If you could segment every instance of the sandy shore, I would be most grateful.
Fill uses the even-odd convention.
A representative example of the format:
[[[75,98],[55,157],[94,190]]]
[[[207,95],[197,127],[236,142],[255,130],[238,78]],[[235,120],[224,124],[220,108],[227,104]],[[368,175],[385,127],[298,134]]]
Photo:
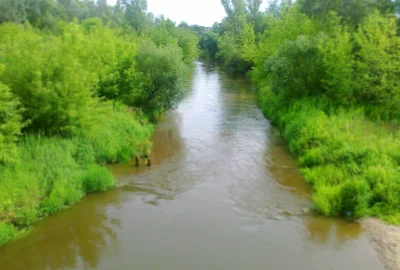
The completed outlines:
[[[400,226],[395,226],[387,224],[377,219],[373,218],[368,218],[361,221],[365,229],[368,236],[378,252],[382,260],[385,264],[388,269],[393,270],[400,270]]]

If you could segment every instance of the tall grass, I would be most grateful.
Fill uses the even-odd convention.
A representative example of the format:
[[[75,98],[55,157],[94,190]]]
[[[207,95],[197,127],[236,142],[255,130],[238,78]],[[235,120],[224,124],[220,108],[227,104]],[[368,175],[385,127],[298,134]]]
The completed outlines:
[[[393,223],[400,223],[400,139],[399,134],[365,118],[362,110],[344,110],[338,109],[329,113],[328,106],[321,101],[309,99],[296,101],[293,105],[287,107],[281,106],[281,100],[266,88],[260,91],[261,104],[264,112],[280,129],[284,138],[289,144],[290,149],[299,156],[303,168],[302,172],[307,182],[311,184],[314,190],[313,197],[316,209],[324,215],[333,216],[341,215],[356,218],[367,216],[377,216]]]

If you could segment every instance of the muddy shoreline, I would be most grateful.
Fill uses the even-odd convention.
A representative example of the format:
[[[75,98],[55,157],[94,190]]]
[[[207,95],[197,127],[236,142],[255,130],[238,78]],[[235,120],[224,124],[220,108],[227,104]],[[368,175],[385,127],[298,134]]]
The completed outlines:
[[[381,259],[387,268],[391,270],[400,270],[400,226],[396,226],[385,223],[375,218],[368,218],[361,220],[361,222],[367,234],[378,253]]]

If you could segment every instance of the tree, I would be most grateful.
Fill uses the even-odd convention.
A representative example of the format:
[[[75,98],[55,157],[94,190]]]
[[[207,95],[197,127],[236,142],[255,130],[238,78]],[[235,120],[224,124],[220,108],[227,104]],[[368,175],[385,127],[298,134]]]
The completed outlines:
[[[246,20],[246,6],[244,0],[221,0],[221,2],[224,8],[227,15],[226,22],[226,26],[228,30],[228,31],[232,31],[234,35],[239,36],[242,28]]]
[[[262,5],[262,0],[246,0],[246,5],[248,13],[250,18],[254,18],[259,14],[261,3]]]
[[[144,111],[150,113],[155,114],[166,111],[175,107],[184,96],[185,92],[182,79],[186,69],[182,60],[182,51],[177,47],[170,45],[159,48],[151,41],[149,41],[142,43],[136,57],[137,63],[137,69],[140,73],[140,81],[142,84],[142,89],[134,102],[137,107],[143,108]]]
[[[180,28],[184,28],[187,29],[191,27],[186,23],[187,22],[182,21],[178,26]]]
[[[248,16],[248,21],[253,25],[255,34],[259,34],[262,33],[264,29],[264,26],[262,20],[263,16],[261,12],[260,11],[260,7],[262,3],[262,0],[246,0],[246,5]]]
[[[397,28],[395,19],[391,16],[381,16],[378,11],[375,11],[363,21],[355,35],[356,44],[359,49],[356,53],[356,86],[355,93],[360,104],[363,104],[376,112],[384,118],[391,118],[400,116],[400,113],[398,105],[400,101],[400,61],[399,57],[400,53],[400,39],[397,35]]]
[[[143,32],[149,23],[148,18],[146,15],[147,7],[147,0],[121,0],[120,3],[124,10],[124,14],[126,22],[136,30],[139,34]]]
[[[211,31],[207,31],[203,33],[199,42],[199,47],[202,52],[204,56],[208,57],[211,59],[215,59],[218,51],[218,34]]]
[[[26,128],[33,132],[48,134],[56,134],[68,136],[75,135],[81,132],[91,123],[93,115],[93,109],[98,100],[92,96],[97,82],[97,73],[88,67],[97,59],[84,58],[85,52],[89,52],[88,43],[84,41],[83,30],[73,23],[65,27],[63,35],[57,36],[46,36],[38,33],[30,27],[22,25],[8,24],[0,25],[0,34],[2,38],[0,42],[0,58],[5,67],[4,72],[0,76],[0,80],[8,86],[21,103],[24,109],[23,113],[24,121],[30,122]]]
[[[7,22],[11,22],[22,23],[26,21],[36,25],[43,15],[44,16],[48,7],[51,6],[51,0],[0,0],[0,23]]]
[[[227,16],[220,25],[222,29],[220,38],[218,40],[218,52],[217,57],[224,62],[225,65],[231,69],[244,71],[249,69],[251,65],[251,60],[253,53],[253,46],[255,46],[255,39],[253,26],[248,21],[246,6],[245,0],[220,0],[226,12]],[[249,3],[254,5],[250,8],[255,12],[258,1]]]
[[[57,0],[58,4],[58,9],[60,13],[59,15],[62,19],[66,21],[70,21],[74,19],[74,18],[81,19],[82,19],[82,9],[80,8],[80,4],[79,0]]]
[[[108,6],[107,1],[108,0],[97,0],[97,4],[96,6],[95,13],[90,17],[96,17],[100,18],[103,22],[105,24],[108,22],[111,17],[112,12],[110,7]]]
[[[285,102],[289,103],[294,100],[318,95],[322,94],[321,89],[321,82],[324,75],[324,71],[321,64],[315,38],[310,38],[306,36],[299,36],[295,41],[289,40],[285,41],[265,63],[265,68],[268,75],[267,79],[271,86],[271,90],[276,94],[284,97]]]
[[[316,18],[324,20],[329,17],[329,13],[332,11],[336,12],[338,16],[342,18],[343,22],[353,26],[357,26],[363,19],[375,9],[377,9],[386,14],[388,13],[393,15],[395,12],[399,1],[385,0],[373,0],[369,1],[361,0],[337,0],[333,1],[317,0],[299,0],[299,4],[301,11],[307,14]]]
[[[342,27],[340,24],[340,18],[333,14],[332,13],[327,30],[332,33],[327,34],[323,33],[319,34],[318,43],[318,47],[324,71],[324,78],[322,79],[322,83],[325,93],[334,104],[341,105],[352,105],[355,103],[354,92],[354,58],[353,53],[354,49],[354,45],[351,38],[351,34],[346,27]]]
[[[311,37],[316,35],[317,29],[314,21],[306,15],[300,12],[296,6],[287,9],[280,7],[278,15],[274,13],[269,13],[264,20],[266,21],[266,30],[260,37],[257,50],[254,57],[255,66],[253,72],[254,79],[261,83],[267,83],[268,73],[265,67],[266,61],[277,51],[279,47],[287,41],[293,41],[303,34]]]

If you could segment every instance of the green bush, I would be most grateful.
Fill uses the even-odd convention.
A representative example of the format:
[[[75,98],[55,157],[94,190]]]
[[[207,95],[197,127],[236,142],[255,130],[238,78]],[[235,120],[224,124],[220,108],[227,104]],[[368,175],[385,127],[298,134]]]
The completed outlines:
[[[109,170],[103,167],[101,167],[97,165],[92,165],[91,167],[87,168],[82,179],[82,183],[83,189],[85,193],[90,193],[103,192],[109,189],[115,185],[115,180],[113,176]]]
[[[275,54],[278,48],[288,41],[295,41],[300,36],[314,37],[318,32],[317,23],[303,14],[295,7],[291,8],[283,8],[279,17],[270,12],[265,18],[266,30],[260,35],[257,50],[256,50],[254,59],[253,78],[257,84],[262,86],[269,85],[269,83],[267,79],[269,75],[269,71],[265,66],[266,61],[274,54]],[[309,74],[312,76],[315,74]]]
[[[1,245],[7,242],[13,238],[17,232],[13,225],[0,222],[0,245]]]
[[[22,125],[20,111],[18,107],[19,103],[13,96],[10,92],[7,86],[0,83],[0,164],[6,164],[15,163],[17,159],[17,146],[16,144],[17,136],[20,135]],[[2,72],[2,67],[0,64],[0,75]]]
[[[341,200],[341,214],[357,218],[363,216],[368,213],[368,209],[370,204],[370,197],[372,193],[368,184],[362,177],[361,179],[351,179],[344,182],[341,186],[340,194]]]
[[[314,96],[320,93],[321,89],[321,80],[324,73],[320,61],[318,49],[316,46],[317,40],[313,38],[309,38],[305,36],[300,36],[294,41],[287,41],[283,43],[269,59],[265,62],[265,71],[269,74],[268,79],[271,89],[275,93],[281,93],[286,103],[288,102],[310,96]]]
[[[198,50],[197,45],[199,41],[198,37],[189,30],[188,29],[180,28],[174,28],[174,30],[172,34],[174,37],[178,39],[178,45],[182,50],[182,55],[184,62],[188,65],[193,65],[193,63],[196,59],[199,53]]]
[[[51,190],[45,199],[41,202],[40,209],[40,216],[47,216],[56,212],[79,201],[85,193],[82,191],[81,184],[82,179],[78,178],[73,179],[68,179],[74,181],[66,181],[66,179],[61,179],[53,185]]]
[[[174,108],[183,98],[186,92],[184,87],[183,80],[187,70],[187,67],[182,60],[182,50],[178,47],[170,45],[163,47],[157,47],[152,41],[146,41],[141,44],[136,57],[137,65],[137,69],[140,74],[140,80],[143,87],[132,105],[143,108],[144,112],[163,112]]]
[[[321,186],[318,192],[313,193],[313,198],[314,204],[317,210],[324,215],[329,216],[337,216],[341,214],[342,204],[340,193],[340,187],[338,186],[333,187],[325,186]]]
[[[16,224],[18,226],[22,226],[30,224],[37,219],[40,203],[40,199],[43,192],[40,189],[40,179],[36,178],[35,174],[23,168],[6,168],[2,167],[0,173],[0,222]]]
[[[83,37],[77,25],[71,25],[66,29],[63,36],[49,36],[39,33],[29,26],[25,25],[1,24],[0,29],[0,48],[0,64],[5,64],[5,68],[0,80],[10,87],[11,91],[20,101],[24,109],[23,113],[24,119],[28,123],[27,128],[31,131],[49,134],[62,135],[72,135],[77,134],[86,128],[93,120],[93,109],[97,102],[93,97],[93,91],[97,82],[96,76],[81,63],[77,50],[85,50],[85,42],[79,42]]]
[[[145,155],[150,153],[151,145],[150,141],[148,140],[153,131],[152,125],[148,124],[144,126],[139,122],[149,122],[145,119],[136,119],[136,115],[123,105],[117,104],[113,105],[109,103],[103,103],[98,111],[96,124],[89,130],[87,130],[85,135],[81,144],[91,145],[92,147],[87,151],[93,151],[97,163],[103,164],[109,162],[113,163],[129,161],[133,156],[140,155]]]

